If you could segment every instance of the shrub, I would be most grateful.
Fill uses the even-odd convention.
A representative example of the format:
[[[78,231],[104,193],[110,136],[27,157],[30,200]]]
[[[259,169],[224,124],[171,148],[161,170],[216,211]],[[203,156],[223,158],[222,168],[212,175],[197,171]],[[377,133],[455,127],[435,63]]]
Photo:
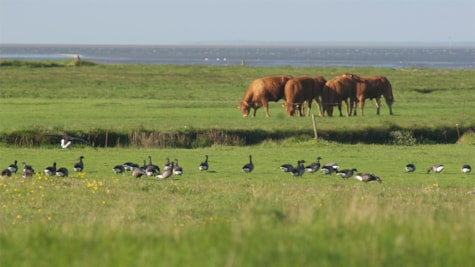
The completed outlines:
[[[399,145],[409,146],[416,145],[417,141],[412,132],[408,130],[395,130],[390,132],[390,136],[392,137],[392,144]]]

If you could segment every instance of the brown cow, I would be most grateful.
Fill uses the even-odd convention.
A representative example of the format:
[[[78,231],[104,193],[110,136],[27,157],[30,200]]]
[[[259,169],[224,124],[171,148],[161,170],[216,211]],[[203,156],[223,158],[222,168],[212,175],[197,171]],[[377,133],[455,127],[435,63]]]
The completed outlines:
[[[327,112],[328,116],[332,116],[333,112],[333,106],[338,105],[340,116],[342,116],[341,107],[341,102],[343,102],[345,106],[346,113],[346,117],[351,116],[352,111],[355,99],[356,86],[356,82],[350,78],[344,77],[336,77],[328,81],[327,81],[323,89],[322,101],[323,103],[323,113]],[[348,97],[350,100],[350,106],[348,101]]]
[[[270,117],[268,110],[268,101],[277,101],[284,97],[284,87],[287,81],[294,77],[290,75],[284,75],[280,76],[273,76],[260,78],[255,80],[251,82],[241,101],[236,107],[242,111],[243,117],[247,117],[249,114],[251,108],[255,109],[252,117],[255,117],[257,109],[262,106],[264,107],[266,113],[266,117]]]
[[[322,116],[321,107],[321,100],[323,87],[326,81],[322,76],[316,76],[312,77],[308,76],[302,76],[290,80],[286,83],[284,91],[284,95],[286,100],[283,105],[286,109],[288,116],[292,116],[298,111],[303,116],[303,108],[306,101],[308,108],[307,116],[310,116],[312,102],[315,101],[318,107],[319,115]]]
[[[357,82],[356,93],[356,100],[360,105],[361,116],[363,116],[364,103],[366,99],[373,99],[377,109],[377,115],[381,114],[380,113],[381,99],[381,95],[383,95],[388,106],[390,115],[393,115],[392,106],[394,99],[392,91],[392,87],[389,81],[386,77],[382,76],[378,76],[360,77],[354,74],[346,73],[341,76],[343,77],[347,77]],[[356,115],[356,101],[355,103],[354,115]]]

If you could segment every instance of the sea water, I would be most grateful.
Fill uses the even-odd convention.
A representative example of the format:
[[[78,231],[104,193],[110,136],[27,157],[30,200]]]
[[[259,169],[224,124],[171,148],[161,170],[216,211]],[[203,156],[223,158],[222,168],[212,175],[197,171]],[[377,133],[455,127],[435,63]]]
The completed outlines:
[[[129,46],[107,45],[0,45],[0,59],[24,59],[33,60],[78,58],[104,64],[159,64],[182,65],[213,65],[217,66],[242,65],[265,67],[282,66],[293,66],[297,67],[314,66],[338,66],[408,68],[406,67],[427,68],[469,69],[475,68],[475,47],[471,46],[464,47],[418,46],[258,46],[230,46],[185,45],[179,46]]]

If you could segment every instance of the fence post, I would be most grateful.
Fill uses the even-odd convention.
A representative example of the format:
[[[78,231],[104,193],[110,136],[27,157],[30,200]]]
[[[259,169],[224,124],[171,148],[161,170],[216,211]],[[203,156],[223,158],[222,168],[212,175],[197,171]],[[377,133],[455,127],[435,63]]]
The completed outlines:
[[[107,148],[108,146],[108,130],[106,130],[105,142],[105,146],[103,147]]]
[[[313,125],[314,135],[316,140],[318,140],[318,135],[317,131],[316,122],[314,114],[311,114],[312,121]]]

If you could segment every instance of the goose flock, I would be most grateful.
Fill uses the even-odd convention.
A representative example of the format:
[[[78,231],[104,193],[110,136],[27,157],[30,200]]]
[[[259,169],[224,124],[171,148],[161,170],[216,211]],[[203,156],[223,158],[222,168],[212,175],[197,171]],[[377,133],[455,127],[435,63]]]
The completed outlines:
[[[44,168],[43,173],[48,176],[68,177],[69,175],[68,168],[64,167],[57,168],[57,162],[52,162],[54,163],[50,166]],[[2,177],[9,177],[17,173],[19,169],[17,160],[16,160],[2,171],[0,175]],[[36,173],[33,167],[25,162],[22,162],[22,177],[27,178],[31,177]],[[80,156],[77,161],[73,166],[73,170],[76,172],[82,172],[84,168],[84,161],[83,163],[84,156]]]
[[[360,173],[354,174],[358,171],[356,168],[348,169],[341,169],[340,171],[340,167],[337,163],[331,162],[327,163],[322,166],[320,162],[321,157],[317,157],[316,161],[304,167],[305,160],[297,160],[297,166],[293,168],[292,164],[284,164],[280,166],[280,170],[285,172],[289,172],[293,176],[302,176],[305,172],[314,173],[319,170],[326,175],[330,175],[334,173],[342,178],[347,179],[355,175],[354,178],[365,183],[373,181],[382,182],[381,178],[374,174],[368,173]]]
[[[340,167],[337,163],[331,162],[327,163],[322,166],[320,162],[321,157],[317,157],[316,161],[304,167],[305,160],[297,160],[297,166],[295,167],[291,164],[287,163],[280,166],[280,170],[290,173],[293,176],[302,176],[306,172],[313,173],[319,170],[324,174],[329,175],[336,173],[336,175],[346,179],[353,177],[358,180],[367,183],[367,182],[376,181],[380,183],[383,181],[379,176],[371,173],[355,173],[358,171],[356,168],[348,169],[341,169],[340,171]],[[441,173],[444,169],[444,164],[435,164],[427,169],[427,173],[433,172],[436,173]],[[415,164],[410,163],[405,166],[405,170],[407,173],[411,173],[415,172],[416,168]],[[468,164],[463,164],[461,168],[461,172],[466,174],[471,172],[471,166]]]
[[[293,176],[298,177],[303,176],[306,172],[313,173],[320,171],[322,174],[331,175],[334,173],[344,179],[353,177],[358,180],[366,183],[374,181],[381,183],[382,179],[378,176],[372,173],[358,173],[357,168],[341,169],[338,163],[330,162],[322,165],[319,160],[323,159],[319,155],[315,161],[305,166],[305,160],[298,160],[295,167],[289,163],[280,165],[279,170],[289,173]],[[148,155],[148,164],[145,159],[142,166],[132,162],[128,162],[114,166],[111,170],[116,174],[124,175],[130,172],[131,176],[138,178],[145,176],[155,177],[159,179],[167,179],[174,175],[182,176],[183,169],[176,157],[173,162],[167,157],[162,169],[159,166],[152,163],[152,157]],[[44,168],[43,173],[48,176],[69,177],[68,167],[61,167],[57,168],[57,163],[54,161],[52,165]],[[19,169],[17,160],[16,160],[1,172],[1,177],[9,177],[17,173]],[[35,173],[33,167],[22,161],[22,178],[32,177]],[[72,169],[76,172],[82,172],[84,169],[84,156],[80,156],[74,164]],[[249,161],[245,163],[241,170],[246,173],[251,173],[254,169],[254,164],[252,160],[252,155],[249,155]],[[427,172],[441,173],[445,168],[443,164],[436,164],[428,167]],[[205,160],[198,165],[198,171],[209,171],[208,155],[205,155]],[[408,163],[404,168],[405,172],[412,173],[416,171],[416,166],[412,163]],[[462,173],[467,174],[471,172],[471,166],[464,163],[460,169]]]

